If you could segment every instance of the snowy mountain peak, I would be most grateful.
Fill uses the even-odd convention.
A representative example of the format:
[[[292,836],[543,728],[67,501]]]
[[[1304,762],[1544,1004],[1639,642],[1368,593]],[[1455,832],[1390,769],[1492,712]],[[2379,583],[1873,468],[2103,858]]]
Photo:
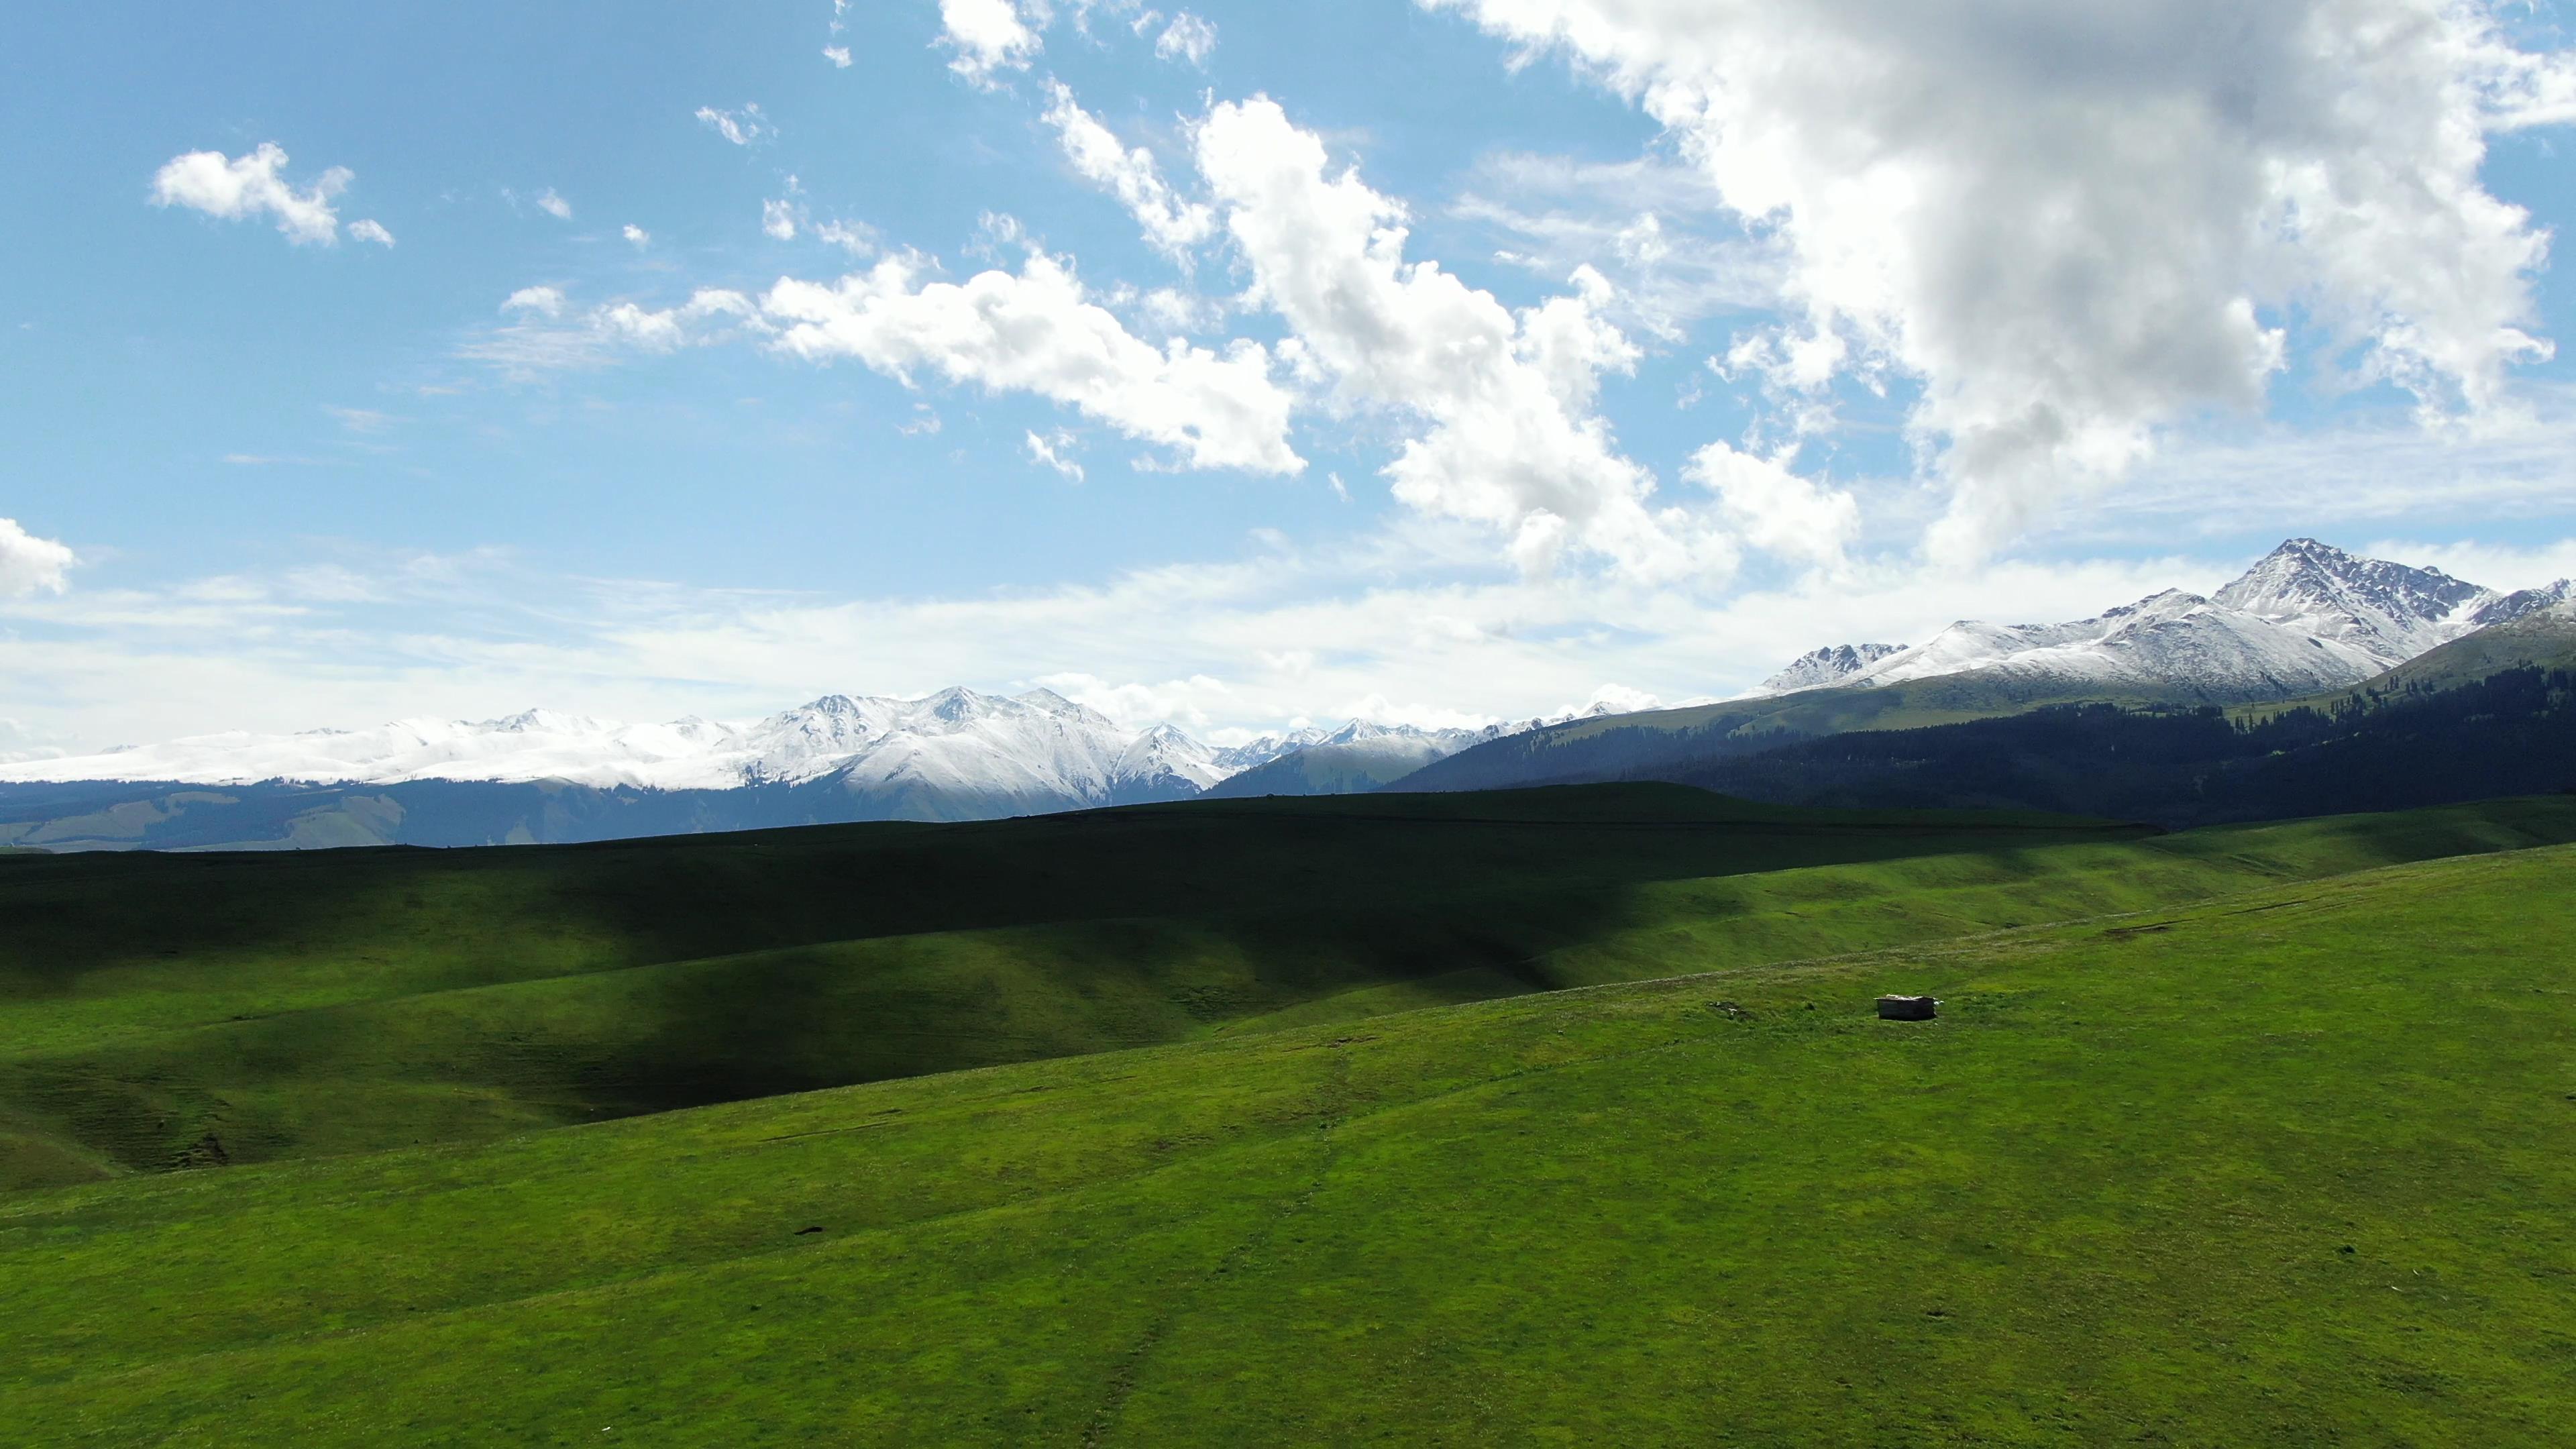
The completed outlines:
[[[2490,591],[2435,570],[2358,556],[2311,538],[2289,539],[2216,594],[2213,601],[2311,636],[2354,647],[2387,668],[2474,628],[2472,615],[2497,597]]]
[[[1264,735],[1243,744],[1219,749],[1213,755],[1214,764],[1229,775],[1253,768],[1289,753],[1325,742],[1328,733],[1319,727],[1307,726],[1285,734]]]
[[[2576,595],[2576,580],[2562,579],[2546,586],[2519,591],[2493,600],[2478,607],[2470,617],[2477,627],[2517,621],[2569,603]]]
[[[1822,687],[1875,686],[1974,672],[1993,672],[2036,688],[2132,690],[2221,701],[2290,697],[2352,684],[2479,627],[2546,608],[2569,596],[2570,589],[2533,590],[2506,598],[2436,570],[2358,556],[2311,538],[2287,540],[2212,597],[2169,589],[2087,619],[2040,626],[1960,621],[1915,647],[1841,646],[1812,652],[1764,682],[1755,696]]]
[[[1907,646],[1879,643],[1830,646],[1813,650],[1762,682],[1757,691],[1766,694],[1784,694],[1842,683],[1880,661],[1903,650]]]

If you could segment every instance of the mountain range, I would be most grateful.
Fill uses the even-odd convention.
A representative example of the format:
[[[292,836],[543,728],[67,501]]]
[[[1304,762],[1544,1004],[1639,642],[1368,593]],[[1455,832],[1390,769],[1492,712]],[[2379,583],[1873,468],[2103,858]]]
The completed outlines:
[[[1871,687],[1980,673],[2021,683],[2140,691],[2221,704],[2287,698],[2355,684],[2482,627],[2526,615],[2570,597],[2571,583],[2506,595],[2427,569],[2357,556],[2310,538],[2291,539],[2210,597],[2170,589],[2091,618],[2058,624],[2004,625],[1960,620],[1920,646],[1844,645],[1820,649],[1794,662],[1746,697],[1778,696],[1819,688]]]
[[[485,722],[404,720],[365,730],[212,734],[83,757],[0,764],[0,843],[72,848],[178,842],[213,845],[555,839],[864,819],[963,820],[1195,798],[1483,787],[1608,777],[1679,750],[1714,759],[1842,731],[1948,724],[2062,703],[2233,705],[2293,699],[2350,687],[2483,629],[2564,611],[2570,583],[2505,595],[2433,570],[2366,558],[2303,537],[2288,541],[2211,596],[2168,590],[2083,620],[2052,624],[1955,623],[1920,645],[1840,644],[1810,652],[1735,700],[1641,713],[1590,710],[1450,731],[1354,719],[1338,729],[1302,728],[1220,748],[1166,724],[1136,732],[1046,689],[1005,697],[955,687],[917,700],[834,694],[756,721],[620,724],[538,709]],[[241,835],[214,820],[228,810],[280,835]]]

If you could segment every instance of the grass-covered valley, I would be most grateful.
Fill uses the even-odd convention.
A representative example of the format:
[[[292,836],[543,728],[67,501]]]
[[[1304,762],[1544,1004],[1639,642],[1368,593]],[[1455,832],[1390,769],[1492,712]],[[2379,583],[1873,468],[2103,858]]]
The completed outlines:
[[[2576,1400],[2565,1223],[2576,1004],[2564,910],[2576,797],[2176,832],[2064,817],[1795,811],[1644,784],[1488,794],[1194,803],[961,826],[872,825],[557,848],[0,858],[0,1141],[0,1441],[31,1444],[278,1443],[2542,1443]],[[1881,991],[1939,995],[1937,1022],[1877,1021]]]

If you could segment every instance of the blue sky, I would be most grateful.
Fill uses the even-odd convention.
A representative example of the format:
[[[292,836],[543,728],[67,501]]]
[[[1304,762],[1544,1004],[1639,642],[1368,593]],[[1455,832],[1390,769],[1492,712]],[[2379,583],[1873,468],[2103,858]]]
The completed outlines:
[[[2472,62],[2377,56],[2368,80],[2330,38],[2375,12],[2486,16],[2428,0],[2306,0],[2208,60],[2230,7],[2187,3],[2155,23],[2080,3],[2043,28],[2003,0],[1837,5],[1331,0],[1299,6],[817,0],[779,5],[44,7],[6,19],[0,111],[21,143],[0,310],[10,462],[0,486],[0,757],[231,728],[285,729],[550,707],[613,717],[759,714],[822,692],[1054,686],[1136,724],[1167,718],[1211,736],[1361,712],[1437,724],[1738,688],[1815,644],[1918,636],[1951,617],[2069,617],[2169,585],[2206,588],[2292,532],[2385,549],[2505,586],[2576,572],[2576,362],[2539,344],[2576,334],[2576,295],[2545,259],[2570,217],[2565,43],[2553,11],[2499,10],[2463,32]],[[1880,72],[1870,105],[1762,94],[1741,56],[1832,77],[1878,32],[1943,26]],[[961,337],[944,289],[986,278],[1036,331]],[[291,216],[225,189],[269,145]],[[1399,253],[1360,249],[1349,207],[1406,227]],[[2112,75],[2108,103],[2063,84],[2071,55]],[[1077,127],[1115,137],[1114,167],[1076,155]],[[1169,209],[1158,246],[1136,194]]]

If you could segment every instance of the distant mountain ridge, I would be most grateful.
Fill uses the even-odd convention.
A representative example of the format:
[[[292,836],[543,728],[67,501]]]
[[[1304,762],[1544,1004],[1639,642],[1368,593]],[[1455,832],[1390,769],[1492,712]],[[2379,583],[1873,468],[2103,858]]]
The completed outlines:
[[[2471,631],[2566,600],[2569,582],[2507,596],[2435,570],[2362,557],[2308,537],[2285,542],[2210,597],[2170,589],[2088,619],[2052,624],[1997,625],[1963,619],[1919,646],[1847,645],[1820,649],[1801,658],[1745,697],[1778,696],[1817,688],[1882,686],[1945,677],[1985,673],[2030,687],[2052,684],[2157,693],[2179,700],[2230,704],[2293,697],[2357,683]]]
[[[1803,737],[1954,723],[2066,703],[2242,705],[2321,697],[2475,638],[2501,641],[2460,654],[2463,668],[2529,652],[2507,626],[2557,630],[2576,590],[2568,581],[2510,594],[2302,538],[2289,540],[2209,597],[2171,589],[2080,621],[2016,626],[1961,620],[1919,645],[1851,644],[1814,649],[1739,698],[1627,713],[1608,705],[1470,730],[1352,721],[1214,747],[1167,723],[1135,732],[1048,689],[1004,697],[955,687],[916,700],[833,693],[757,721],[625,725],[539,709],[485,722],[404,720],[360,731],[209,735],[81,757],[0,765],[0,842],[111,849],[166,840],[178,847],[568,839],[855,820],[966,820],[1198,798],[1480,788],[1660,775],[1680,761],[1742,757]]]
[[[2003,625],[1964,620],[1909,649],[1846,645],[1812,652],[1751,693],[1724,701],[1545,728],[1477,746],[1435,762],[1396,785],[1405,790],[1473,790],[1618,779],[1704,780],[1719,764],[1820,737],[1943,726],[2089,701],[2126,706],[2238,706],[2310,699],[2362,686],[2417,658],[2460,650],[2484,669],[2535,656],[2531,645],[2503,635],[2526,624],[2545,637],[2576,591],[2569,581],[2507,595],[2431,570],[2360,557],[2311,538],[2288,540],[2210,597],[2171,589],[2091,618],[2057,624]]]
[[[1334,731],[1313,726],[1228,747],[1211,746],[1166,723],[1136,733],[1046,688],[1006,697],[955,687],[918,699],[832,694],[749,724],[687,719],[664,724],[628,725],[536,709],[488,722],[403,720],[362,731],[320,730],[290,735],[216,734],[77,757],[0,766],[0,786],[89,782],[208,787],[564,784],[593,790],[712,794],[792,788],[825,818],[960,820],[1185,799],[1296,756],[1339,784],[1321,791],[1283,782],[1245,793],[1330,793],[1366,789],[1470,745],[1552,720],[1440,731],[1354,719]]]

